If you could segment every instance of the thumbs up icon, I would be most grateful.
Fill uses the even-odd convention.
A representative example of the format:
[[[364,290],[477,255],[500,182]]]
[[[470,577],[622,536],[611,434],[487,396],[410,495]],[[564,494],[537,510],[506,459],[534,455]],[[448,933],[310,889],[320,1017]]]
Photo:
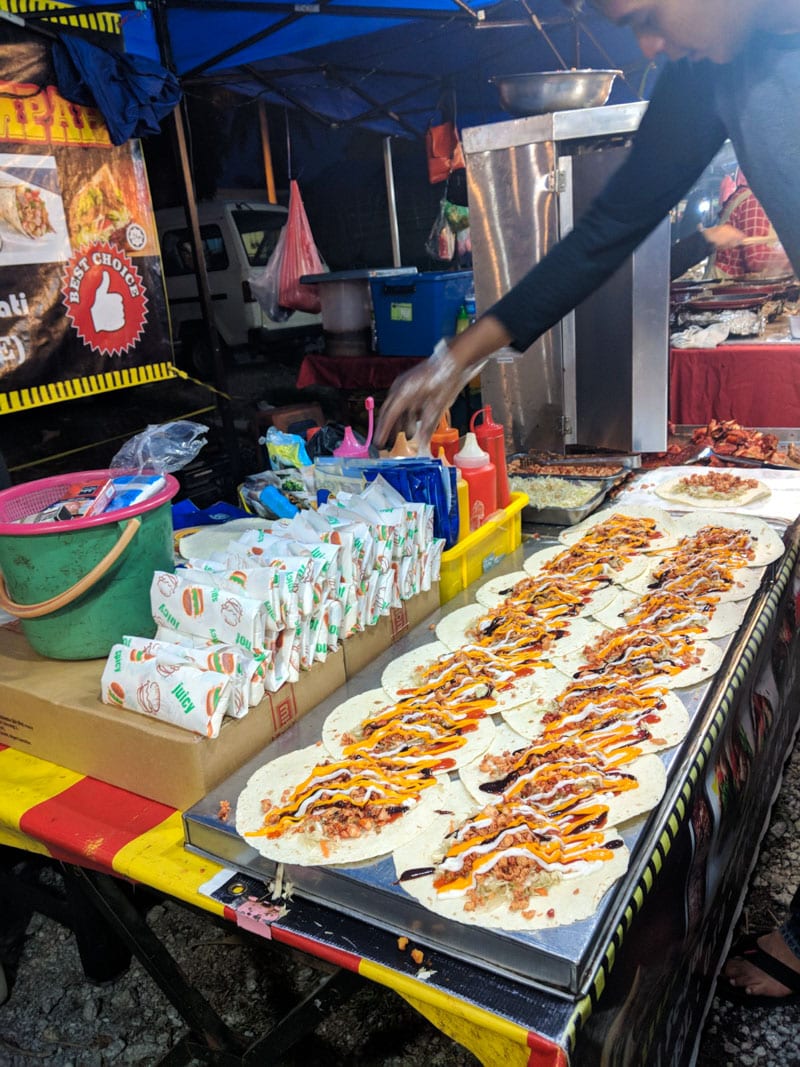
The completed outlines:
[[[125,326],[125,318],[123,297],[119,294],[110,291],[110,276],[108,271],[103,271],[102,278],[95,292],[94,299],[90,312],[95,332],[114,332]]]

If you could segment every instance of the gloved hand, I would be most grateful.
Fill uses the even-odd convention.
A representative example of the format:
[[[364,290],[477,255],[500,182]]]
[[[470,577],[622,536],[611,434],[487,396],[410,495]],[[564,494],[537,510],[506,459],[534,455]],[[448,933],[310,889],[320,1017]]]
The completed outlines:
[[[459,393],[485,364],[486,360],[465,367],[457,361],[445,340],[440,340],[429,358],[397,378],[392,385],[381,409],[375,436],[380,447],[395,430],[402,430],[422,447],[427,446],[443,412],[452,405]]]

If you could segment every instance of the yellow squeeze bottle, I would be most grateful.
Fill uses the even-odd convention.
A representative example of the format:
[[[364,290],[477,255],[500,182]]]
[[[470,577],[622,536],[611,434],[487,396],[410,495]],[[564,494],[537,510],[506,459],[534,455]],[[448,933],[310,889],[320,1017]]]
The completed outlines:
[[[456,483],[458,516],[459,516],[457,544],[470,534],[470,514],[469,491],[468,484],[457,467],[457,478]],[[443,466],[454,466],[448,460],[443,446],[440,446],[437,458],[442,462]]]

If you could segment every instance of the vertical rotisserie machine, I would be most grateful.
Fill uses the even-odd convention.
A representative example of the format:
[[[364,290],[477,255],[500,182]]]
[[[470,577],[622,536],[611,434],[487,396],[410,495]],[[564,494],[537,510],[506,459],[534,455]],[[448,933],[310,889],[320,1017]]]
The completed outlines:
[[[563,453],[568,446],[633,451],[659,451],[666,448],[668,387],[669,223],[667,218],[602,287],[516,359],[491,359],[481,374],[482,396],[505,427],[508,453],[540,448]],[[527,272],[566,233],[621,162],[647,105],[638,103],[550,113],[463,130],[467,167],[475,287],[479,312],[485,310]]]

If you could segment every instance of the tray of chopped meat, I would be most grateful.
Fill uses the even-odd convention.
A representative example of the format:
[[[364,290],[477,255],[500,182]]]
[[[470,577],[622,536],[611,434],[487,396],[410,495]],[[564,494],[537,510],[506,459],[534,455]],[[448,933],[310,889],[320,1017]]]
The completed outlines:
[[[521,479],[532,477],[556,477],[569,481],[582,481],[601,482],[606,490],[624,480],[629,471],[620,464],[577,462],[539,462],[530,456],[523,453],[511,455],[508,459],[507,467],[509,476],[517,477]],[[526,491],[523,485],[521,491]]]

